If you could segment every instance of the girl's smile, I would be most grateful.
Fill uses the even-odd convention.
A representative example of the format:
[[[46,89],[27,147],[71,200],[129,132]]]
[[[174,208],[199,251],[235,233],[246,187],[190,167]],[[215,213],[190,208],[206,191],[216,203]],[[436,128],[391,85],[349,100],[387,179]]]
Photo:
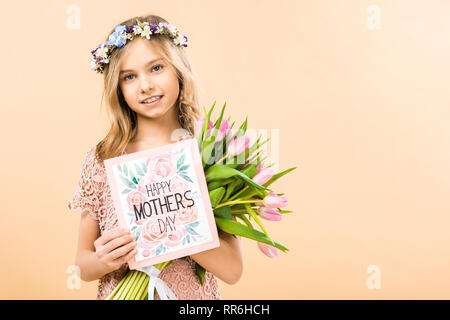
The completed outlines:
[[[145,99],[145,100],[140,103],[144,104],[147,107],[151,107],[156,105],[162,100],[164,96],[162,95],[158,95],[160,96],[153,96]]]

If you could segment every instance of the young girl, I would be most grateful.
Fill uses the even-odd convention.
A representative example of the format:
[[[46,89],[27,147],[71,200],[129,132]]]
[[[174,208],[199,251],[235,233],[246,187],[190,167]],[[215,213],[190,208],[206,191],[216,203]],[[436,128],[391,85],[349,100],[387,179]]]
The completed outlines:
[[[103,299],[107,297],[129,270],[127,262],[134,258],[136,251],[136,242],[130,233],[119,228],[103,161],[110,158],[172,143],[181,139],[195,137],[196,123],[199,117],[197,88],[185,50],[187,38],[182,38],[173,26],[159,16],[151,15],[129,19],[118,25],[108,38],[107,46],[103,44],[93,50],[92,69],[104,75],[104,96],[107,101],[107,111],[112,120],[109,132],[105,138],[86,152],[77,189],[68,205],[70,209],[81,213],[76,264],[80,267],[82,280],[89,281],[100,279],[98,288],[97,299]],[[158,275],[179,299],[221,299],[215,276],[229,284],[234,284],[240,279],[243,267],[240,239],[219,230],[220,247],[175,260]],[[206,269],[205,284],[201,286],[195,271],[195,261]],[[156,292],[155,299],[160,299]]]

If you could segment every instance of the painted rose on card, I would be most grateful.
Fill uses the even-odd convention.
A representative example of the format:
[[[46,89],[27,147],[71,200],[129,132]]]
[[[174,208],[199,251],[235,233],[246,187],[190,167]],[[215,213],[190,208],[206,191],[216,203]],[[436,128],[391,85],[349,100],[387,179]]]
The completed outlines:
[[[146,195],[147,193],[148,187],[145,186],[149,186],[157,182],[157,180],[150,172],[140,179],[137,185],[137,190],[143,194]]]
[[[184,179],[180,178],[178,175],[171,179],[171,188],[172,192],[176,192],[181,193],[187,190],[189,183]]]
[[[165,178],[172,177],[176,172],[176,166],[175,159],[174,155],[170,153],[154,156],[152,160],[149,164],[149,165],[152,169],[152,173],[162,179]]]
[[[186,207],[178,209],[175,214],[176,220],[180,223],[185,224],[193,222],[197,220],[198,216],[198,210],[196,206],[190,206],[189,208],[188,203],[190,202],[184,200],[180,202]]]
[[[176,230],[174,230],[169,232],[167,237],[164,241],[164,245],[170,247],[175,247],[181,244],[181,243],[187,232],[184,227],[184,225],[177,223],[175,223]]]
[[[127,196],[127,201],[128,207],[131,212],[134,212],[134,206],[135,206],[139,207],[141,203],[142,203],[147,200],[146,199],[145,195],[138,191],[131,191]]]

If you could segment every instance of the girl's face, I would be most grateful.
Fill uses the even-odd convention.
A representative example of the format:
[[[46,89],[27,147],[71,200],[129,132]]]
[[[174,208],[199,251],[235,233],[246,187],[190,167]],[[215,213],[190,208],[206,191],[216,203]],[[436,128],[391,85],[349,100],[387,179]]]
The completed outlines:
[[[122,58],[120,65],[119,84],[125,100],[130,108],[140,116],[154,119],[163,116],[174,106],[179,94],[179,83],[174,67],[160,56],[155,46],[151,40],[136,38],[128,44],[129,48]],[[148,104],[142,102],[149,99],[154,96],[163,96],[156,103]]]

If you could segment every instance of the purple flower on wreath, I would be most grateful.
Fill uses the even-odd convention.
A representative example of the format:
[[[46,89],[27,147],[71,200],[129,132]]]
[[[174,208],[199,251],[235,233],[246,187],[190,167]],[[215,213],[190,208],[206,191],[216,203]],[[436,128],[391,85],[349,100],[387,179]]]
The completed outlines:
[[[152,33],[153,34],[157,32],[158,30],[158,26],[155,24],[151,25],[150,24],[150,29]]]

